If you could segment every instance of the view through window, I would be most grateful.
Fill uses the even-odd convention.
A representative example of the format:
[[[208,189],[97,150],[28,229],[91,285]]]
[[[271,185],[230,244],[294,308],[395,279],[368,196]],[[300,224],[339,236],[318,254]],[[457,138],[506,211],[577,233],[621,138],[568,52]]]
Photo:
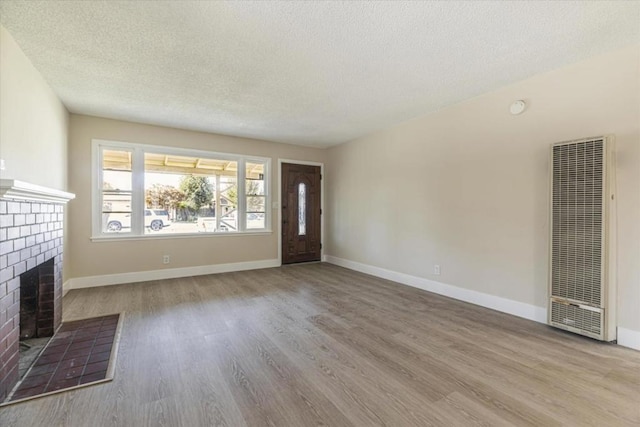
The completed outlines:
[[[143,235],[236,232],[267,229],[267,197],[266,184],[267,160],[259,161],[199,155],[175,155],[138,147],[130,150],[111,147],[100,147],[102,161],[101,190],[102,208],[100,224],[101,232],[105,234],[141,234],[135,232],[136,206],[144,205],[139,216]],[[144,202],[136,205],[136,184],[141,181],[138,193],[143,193]],[[143,158],[137,169],[134,158],[138,155]],[[242,173],[245,177],[243,185],[239,186],[238,177]]]

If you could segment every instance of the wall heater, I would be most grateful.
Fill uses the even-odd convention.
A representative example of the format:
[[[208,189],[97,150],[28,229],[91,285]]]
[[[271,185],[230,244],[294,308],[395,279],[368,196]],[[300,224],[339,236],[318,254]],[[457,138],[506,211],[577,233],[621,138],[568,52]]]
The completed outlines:
[[[551,145],[551,207],[549,289],[548,323],[552,326],[604,341],[616,341],[616,286],[615,237],[615,167],[614,140],[612,135],[558,143]]]

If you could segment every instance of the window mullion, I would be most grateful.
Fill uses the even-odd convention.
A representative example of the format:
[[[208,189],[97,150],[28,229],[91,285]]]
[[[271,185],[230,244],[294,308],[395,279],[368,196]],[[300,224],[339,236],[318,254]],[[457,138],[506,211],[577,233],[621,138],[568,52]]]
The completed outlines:
[[[144,235],[144,211],[145,207],[144,186],[144,150],[138,147],[133,150],[132,167],[132,194],[132,224],[132,234],[137,235]]]
[[[271,185],[270,178],[271,177],[270,162],[265,160],[264,165],[264,184],[265,206],[265,224],[264,222],[265,229],[271,229],[271,207],[270,186]]]
[[[238,176],[237,180],[238,192],[238,207],[237,205],[238,213],[238,231],[246,231],[246,216],[247,218],[246,209],[246,164],[245,159],[240,159],[238,163]]]
[[[104,196],[103,173],[103,148],[101,145],[94,143],[93,146],[94,161],[93,182],[94,188],[98,189],[96,198],[94,195],[93,201],[93,206],[92,225],[93,235],[97,235],[102,233],[102,205]]]

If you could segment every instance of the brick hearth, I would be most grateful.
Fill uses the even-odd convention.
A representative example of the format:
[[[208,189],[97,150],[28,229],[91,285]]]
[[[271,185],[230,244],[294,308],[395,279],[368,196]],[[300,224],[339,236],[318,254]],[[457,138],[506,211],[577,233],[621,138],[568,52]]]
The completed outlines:
[[[64,204],[52,202],[39,202],[0,200],[0,402],[6,397],[18,380],[19,339],[20,325],[20,274],[53,258],[54,270],[54,330],[59,326],[62,316],[62,273],[63,251],[63,214]]]

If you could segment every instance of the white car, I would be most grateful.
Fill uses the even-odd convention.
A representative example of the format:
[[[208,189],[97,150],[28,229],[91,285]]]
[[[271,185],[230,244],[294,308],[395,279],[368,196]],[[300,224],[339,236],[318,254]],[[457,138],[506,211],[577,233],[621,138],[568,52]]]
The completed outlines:
[[[158,219],[162,220],[162,226],[165,227],[171,225],[170,217],[168,211],[164,209],[151,209],[151,211]],[[145,218],[147,215],[146,210],[145,212]]]
[[[152,209],[145,209],[145,226],[154,231],[158,231],[165,227],[169,226],[171,223],[167,211],[159,209],[156,210]],[[114,213],[112,214],[108,214],[106,221],[106,232],[118,232],[125,228],[131,228],[131,213]]]

